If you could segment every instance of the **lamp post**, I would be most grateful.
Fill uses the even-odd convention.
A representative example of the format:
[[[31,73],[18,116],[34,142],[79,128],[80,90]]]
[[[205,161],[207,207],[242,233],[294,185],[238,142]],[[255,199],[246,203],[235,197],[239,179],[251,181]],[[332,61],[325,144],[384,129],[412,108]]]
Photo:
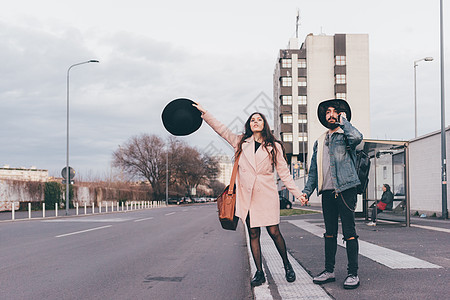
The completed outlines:
[[[433,61],[433,57],[427,57],[414,61],[414,97],[415,115],[415,136],[416,138],[418,134],[417,127],[417,98],[416,79],[416,67],[418,66],[418,62],[423,61]]]
[[[168,169],[168,162],[169,146],[166,153],[166,188],[165,192],[166,194],[165,198],[166,206],[168,205],[168,184],[169,180]]]
[[[444,44],[443,21],[443,0],[440,0],[440,74],[441,96],[441,166],[442,200],[442,219],[448,219],[447,200],[447,179],[446,154],[446,143],[445,120],[445,91],[444,87],[445,83],[444,78]]]
[[[67,125],[66,146],[66,215],[68,215],[69,205],[69,185],[71,178],[70,180],[69,163],[69,77],[70,71],[73,67],[84,64],[91,63],[99,63],[99,61],[97,60],[88,60],[90,61],[81,62],[70,66],[67,71]]]

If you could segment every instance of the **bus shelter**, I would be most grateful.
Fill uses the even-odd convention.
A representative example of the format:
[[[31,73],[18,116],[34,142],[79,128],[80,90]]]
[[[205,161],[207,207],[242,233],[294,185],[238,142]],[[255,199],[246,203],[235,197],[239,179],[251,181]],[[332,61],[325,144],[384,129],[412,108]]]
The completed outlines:
[[[370,217],[371,211],[380,200],[383,192],[382,189],[383,184],[389,184],[394,195],[394,200],[392,206],[387,208],[376,216],[378,220],[386,220],[410,226],[410,208],[409,185],[409,171],[408,160],[409,162],[408,142],[404,141],[370,140],[363,140],[357,148],[364,151],[369,155],[371,162],[368,185],[366,191],[362,196],[362,213],[366,220]]]

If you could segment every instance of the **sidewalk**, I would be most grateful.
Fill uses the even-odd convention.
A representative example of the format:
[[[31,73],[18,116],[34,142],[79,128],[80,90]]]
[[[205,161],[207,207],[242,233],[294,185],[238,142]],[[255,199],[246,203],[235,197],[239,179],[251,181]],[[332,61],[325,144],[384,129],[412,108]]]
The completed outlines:
[[[342,284],[347,274],[346,267],[347,262],[345,246],[339,238],[335,272],[336,282],[329,283],[322,286],[313,285],[317,288],[322,288],[330,299],[409,299],[443,299],[447,297],[450,291],[449,283],[450,279],[450,221],[431,218],[411,217],[411,227],[406,227],[397,223],[379,221],[376,227],[370,227],[365,224],[369,221],[362,219],[356,219],[356,226],[360,241],[359,262],[359,275],[362,285],[356,290],[344,290]],[[285,286],[283,279],[280,280],[269,274],[269,285],[272,299],[312,299],[302,295],[311,294],[311,288],[312,277],[324,270],[324,250],[323,239],[324,227],[321,213],[314,214],[282,217],[280,227],[286,242],[289,253],[298,263],[292,265],[298,274],[305,272],[310,276],[299,276],[295,283],[298,287],[295,295],[284,292]],[[278,268],[269,266],[282,264],[280,258],[275,255],[271,256],[263,254],[268,273],[279,273]],[[320,207],[313,207],[309,206],[300,208],[320,211]],[[291,291],[295,290],[293,286],[288,286]],[[313,299],[327,299],[323,296]]]

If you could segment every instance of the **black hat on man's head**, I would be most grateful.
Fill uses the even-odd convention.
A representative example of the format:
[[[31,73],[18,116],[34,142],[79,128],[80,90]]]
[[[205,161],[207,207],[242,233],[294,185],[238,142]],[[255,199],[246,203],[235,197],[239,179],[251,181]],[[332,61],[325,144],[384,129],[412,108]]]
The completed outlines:
[[[174,100],[167,104],[162,113],[162,120],[163,124],[167,131],[176,136],[183,136],[188,135],[194,132],[199,129],[202,123],[201,112],[195,107],[191,104],[195,104],[195,102],[189,99],[184,98],[180,98]]]
[[[327,111],[329,107],[334,107],[334,108],[338,113],[343,112],[347,113],[346,114],[346,118],[349,122],[351,119],[351,110],[349,105],[345,100],[341,99],[329,99],[331,100],[326,100],[320,103],[318,107],[317,113],[319,120],[323,126],[327,127],[332,129],[326,119],[326,111]]]

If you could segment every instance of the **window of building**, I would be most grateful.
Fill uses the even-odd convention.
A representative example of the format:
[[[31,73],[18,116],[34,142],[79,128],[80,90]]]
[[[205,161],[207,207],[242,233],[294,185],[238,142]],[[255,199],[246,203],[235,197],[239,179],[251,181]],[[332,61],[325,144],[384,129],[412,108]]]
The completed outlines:
[[[305,95],[301,95],[303,96],[298,96],[298,101],[299,103],[297,104],[302,105],[306,105],[307,103],[307,96]]]
[[[283,114],[282,117],[283,123],[292,123],[293,117],[292,119],[292,114]]]
[[[306,68],[306,59],[298,59],[298,68]]]
[[[292,142],[293,140],[293,138],[292,133],[283,133],[283,142]]]
[[[306,142],[307,140],[307,133],[305,132],[299,132],[298,134],[298,138],[299,142]]]
[[[305,114],[299,114],[298,117],[298,123],[301,123],[306,124],[307,122],[307,115]]]
[[[307,84],[306,77],[299,77],[298,80],[298,86],[307,86]]]
[[[335,65],[346,65],[346,56],[335,56]]]
[[[336,98],[338,99],[342,99],[346,100],[346,93],[336,93]]]
[[[282,98],[282,105],[292,105],[292,96],[290,95],[283,95]]]
[[[284,86],[292,86],[292,77],[281,77],[281,85]]]
[[[292,64],[291,59],[281,59],[281,67],[284,68],[291,68],[292,66]]]
[[[346,75],[344,74],[336,74],[335,78],[336,82],[334,83],[339,84],[345,84],[346,82]]]

